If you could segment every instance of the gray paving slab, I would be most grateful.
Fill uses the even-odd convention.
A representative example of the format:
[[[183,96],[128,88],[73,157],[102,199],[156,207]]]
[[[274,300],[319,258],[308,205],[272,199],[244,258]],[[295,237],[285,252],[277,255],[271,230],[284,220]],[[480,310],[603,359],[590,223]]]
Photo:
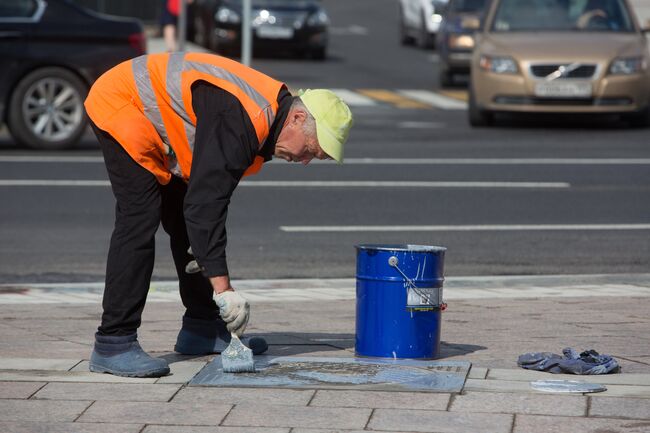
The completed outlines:
[[[92,349],[90,344],[86,345],[58,339],[54,340],[32,339],[9,339],[3,337],[3,341],[0,341],[0,356],[5,357],[42,358],[45,356],[50,356],[54,358],[59,358],[68,359],[88,357]]]
[[[476,379],[484,379],[487,377],[488,373],[489,370],[487,368],[479,367],[472,366],[467,377],[469,378]]]
[[[513,433],[562,433],[569,432],[592,433],[648,433],[650,430],[650,423],[642,421],[633,421],[625,419],[588,418],[570,417],[545,416],[527,415],[517,415],[516,418]]]
[[[367,408],[423,409],[442,410],[446,410],[451,394],[446,394],[399,392],[359,391],[340,391],[318,390],[309,406],[338,407]]]
[[[212,427],[190,426],[171,426],[149,425],[141,433],[289,433],[291,429],[287,428],[275,428],[227,427]]]
[[[428,411],[385,409],[376,409],[368,425],[369,430],[384,430],[418,432],[455,433],[477,433],[481,432],[500,433],[510,433],[514,415],[503,414],[454,413],[441,411]]]
[[[41,423],[28,421],[8,422],[4,422],[0,421],[0,431],[3,433],[140,433],[145,425],[129,424],[117,424],[103,423],[99,424],[95,423],[89,424],[65,422],[43,422]]]
[[[292,429],[290,433],[367,433],[371,430],[357,430],[325,429],[305,429],[300,428],[296,429]],[[381,433],[403,433],[405,432],[389,431],[382,430]]]
[[[275,405],[306,406],[314,396],[315,390],[269,389],[233,388],[197,387],[187,387],[178,392],[172,401],[176,403],[184,403],[205,402],[229,404],[242,404],[256,402],[270,402]]]
[[[603,398],[592,399],[590,407],[589,415],[596,417],[617,417],[637,419],[650,419],[650,400],[646,399],[628,398],[613,398],[601,397]]]
[[[204,368],[207,362],[186,361],[182,361],[178,362],[172,362],[169,364],[170,370],[170,374],[160,378],[155,382],[158,384],[182,384],[190,382],[195,375]]]
[[[6,399],[0,401],[0,420],[5,421],[22,421],[27,420],[41,422],[72,422],[87,408],[91,405],[92,401],[59,401],[25,400],[14,400]]]
[[[0,360],[0,370],[43,370],[66,371],[71,369],[82,361],[81,359],[48,359],[26,358],[6,358],[2,357]]]
[[[229,413],[222,425],[229,426],[268,427],[292,427],[348,429],[363,430],[370,417],[371,409],[366,409],[311,407],[274,406],[253,404],[255,405],[238,405]]]
[[[614,397],[632,397],[637,398],[650,399],[650,387],[646,386],[620,385],[606,385],[607,389],[606,391],[592,394],[590,394],[593,398]]]
[[[164,402],[169,401],[180,388],[182,385],[172,384],[150,384],[128,383],[59,383],[51,382],[34,395],[34,399],[61,400],[88,400],[92,401],[99,400],[124,401],[159,401]]]
[[[125,423],[175,425],[219,425],[227,413],[231,410],[232,406],[209,403],[174,403],[97,401],[78,419],[78,422],[118,422]]]
[[[521,392],[525,393],[530,392],[540,392],[531,389],[529,382],[519,381],[495,380],[467,379],[463,391],[479,391],[502,392]]]
[[[639,385],[650,386],[650,374],[632,374],[626,373],[599,375],[582,376],[567,374],[553,374],[546,372],[527,370],[521,369],[490,369],[487,376],[488,379],[511,380],[529,381],[542,380],[582,380],[602,384],[635,385]]]
[[[45,382],[0,382],[0,398],[5,399],[27,399],[46,384]]]
[[[92,373],[88,371],[76,371],[66,372],[60,371],[18,370],[8,370],[4,371],[0,371],[0,381],[35,381],[40,382],[44,381],[49,382],[79,382],[102,383],[154,383],[157,378],[133,378],[116,376],[109,374]]]
[[[494,393],[486,392],[469,392],[463,395],[455,396],[450,407],[451,411],[465,412],[508,413],[571,416],[585,416],[587,409],[587,398],[581,395],[562,395]]]

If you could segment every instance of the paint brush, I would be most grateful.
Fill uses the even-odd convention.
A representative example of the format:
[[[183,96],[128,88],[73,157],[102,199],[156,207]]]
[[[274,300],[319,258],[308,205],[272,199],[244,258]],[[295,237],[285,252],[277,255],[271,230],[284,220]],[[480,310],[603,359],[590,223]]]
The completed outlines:
[[[252,350],[244,345],[239,338],[235,334],[231,334],[231,340],[228,346],[221,354],[223,372],[230,373],[255,372],[255,368]]]

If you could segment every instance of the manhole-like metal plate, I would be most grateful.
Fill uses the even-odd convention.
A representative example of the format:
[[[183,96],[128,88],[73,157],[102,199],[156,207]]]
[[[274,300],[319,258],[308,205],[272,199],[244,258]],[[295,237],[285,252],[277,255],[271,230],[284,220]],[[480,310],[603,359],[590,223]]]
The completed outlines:
[[[256,387],[271,387],[345,389],[364,389],[397,391],[461,392],[471,363],[462,361],[431,361],[353,358],[295,357],[283,357],[259,356],[255,357],[256,373],[223,373],[221,358],[218,356],[195,376],[188,385],[193,386]]]

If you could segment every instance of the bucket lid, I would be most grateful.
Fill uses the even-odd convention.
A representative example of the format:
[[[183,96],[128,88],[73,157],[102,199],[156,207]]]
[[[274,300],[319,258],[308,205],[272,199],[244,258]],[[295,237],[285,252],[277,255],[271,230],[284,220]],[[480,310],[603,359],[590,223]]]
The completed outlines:
[[[444,247],[409,244],[361,244],[354,247],[360,250],[392,251],[409,252],[438,253],[448,250]]]

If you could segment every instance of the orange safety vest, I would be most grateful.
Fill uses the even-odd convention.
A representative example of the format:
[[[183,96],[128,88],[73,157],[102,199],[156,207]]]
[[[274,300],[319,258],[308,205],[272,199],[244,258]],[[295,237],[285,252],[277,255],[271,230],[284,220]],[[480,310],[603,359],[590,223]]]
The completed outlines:
[[[234,95],[241,103],[255,128],[260,150],[267,138],[278,109],[277,97],[284,84],[237,62],[213,54],[176,52],[170,53],[144,55],[122,63],[102,75],[93,85],[85,102],[86,111],[97,127],[107,132],[121,145],[137,163],[155,175],[159,183],[167,184],[173,174],[189,181],[195,136],[196,116],[193,110],[191,86],[198,80],[204,80]],[[244,175],[256,174],[260,169],[265,159],[258,155]]]

